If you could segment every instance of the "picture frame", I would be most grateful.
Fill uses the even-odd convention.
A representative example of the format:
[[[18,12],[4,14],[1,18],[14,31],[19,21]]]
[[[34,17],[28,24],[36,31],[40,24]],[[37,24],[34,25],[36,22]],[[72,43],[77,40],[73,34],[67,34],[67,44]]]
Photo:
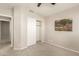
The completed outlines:
[[[70,19],[62,19],[58,20],[55,20],[55,31],[72,31],[72,20]]]

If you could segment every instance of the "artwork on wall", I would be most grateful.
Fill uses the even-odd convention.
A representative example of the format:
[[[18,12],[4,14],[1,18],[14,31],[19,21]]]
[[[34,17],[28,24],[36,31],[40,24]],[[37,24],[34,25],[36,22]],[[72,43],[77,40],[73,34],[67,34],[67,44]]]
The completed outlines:
[[[72,31],[72,20],[70,19],[62,19],[60,20],[56,20],[55,23],[55,31]]]

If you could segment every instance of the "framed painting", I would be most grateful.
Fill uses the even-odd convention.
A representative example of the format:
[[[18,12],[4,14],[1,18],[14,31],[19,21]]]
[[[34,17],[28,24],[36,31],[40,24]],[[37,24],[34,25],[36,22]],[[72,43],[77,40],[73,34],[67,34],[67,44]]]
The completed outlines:
[[[55,31],[72,31],[72,20],[70,19],[63,19],[59,20],[55,20]]]

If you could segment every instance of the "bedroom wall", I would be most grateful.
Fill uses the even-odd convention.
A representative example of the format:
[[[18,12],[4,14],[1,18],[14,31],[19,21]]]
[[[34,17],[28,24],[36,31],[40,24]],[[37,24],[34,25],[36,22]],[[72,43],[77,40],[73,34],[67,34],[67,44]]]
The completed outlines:
[[[45,42],[48,42],[50,44],[57,44],[64,47],[69,48],[74,50],[79,51],[79,6],[77,6],[70,9],[66,10],[65,10],[61,12],[55,14],[51,14],[53,15],[46,18],[45,19]],[[54,25],[55,26],[54,22],[56,21],[54,20],[64,19],[62,18],[67,18],[72,19],[73,25],[73,31],[68,32],[70,31],[57,31],[53,30],[55,29]]]
[[[26,15],[27,23],[27,45],[29,46],[35,44],[36,44],[36,39],[37,41],[36,36],[37,36],[36,31],[36,20],[42,21],[41,22],[41,37],[40,38],[43,43],[44,39],[44,21],[43,17],[42,17],[37,14],[30,12],[29,13],[29,9],[26,10],[28,10]]]
[[[36,20],[41,20],[42,18],[36,14],[34,13],[29,12],[29,9],[24,6],[18,6],[14,7],[14,49],[18,49],[18,50],[26,48],[29,46],[34,45],[32,44],[36,44]],[[42,37],[44,37],[43,35]]]
[[[27,45],[30,46],[34,44],[36,44],[36,39],[37,41],[36,35],[37,37],[36,30],[36,20],[40,20],[42,22],[41,25],[42,25],[41,28],[41,37],[40,38],[42,42],[44,39],[44,21],[42,17],[34,13],[30,12],[29,13],[29,9],[26,15],[27,19],[26,17],[27,21]]]
[[[12,16],[12,8],[10,7],[0,6],[0,15]]]
[[[13,39],[15,39],[13,38],[13,8],[12,7],[8,7],[8,6],[0,6],[0,19],[1,21],[7,21],[7,20],[10,20],[10,34],[12,34],[10,35],[11,37],[10,37],[11,38],[11,47],[13,47]],[[4,16],[6,16],[5,18]],[[10,17],[11,17],[11,18]],[[10,18],[10,19],[9,18]]]
[[[25,20],[24,17],[25,13],[24,12],[24,8],[19,6],[15,6],[17,7],[14,7],[14,49],[22,49],[26,47],[26,44],[25,37],[23,37],[24,33],[24,29],[23,22],[25,25],[24,20]],[[26,33],[26,32],[25,31],[25,33]]]

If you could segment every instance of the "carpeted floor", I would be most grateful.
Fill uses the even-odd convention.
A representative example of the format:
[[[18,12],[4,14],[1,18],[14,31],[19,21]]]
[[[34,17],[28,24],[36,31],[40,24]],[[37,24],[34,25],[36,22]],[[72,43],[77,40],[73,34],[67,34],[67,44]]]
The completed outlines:
[[[10,44],[6,43],[8,44],[5,44],[1,45],[0,43],[0,56],[79,56],[79,54],[71,51],[64,50],[64,49],[53,46],[49,45],[50,44],[43,43],[39,42],[41,43],[38,43],[23,50],[13,50],[10,46]]]

